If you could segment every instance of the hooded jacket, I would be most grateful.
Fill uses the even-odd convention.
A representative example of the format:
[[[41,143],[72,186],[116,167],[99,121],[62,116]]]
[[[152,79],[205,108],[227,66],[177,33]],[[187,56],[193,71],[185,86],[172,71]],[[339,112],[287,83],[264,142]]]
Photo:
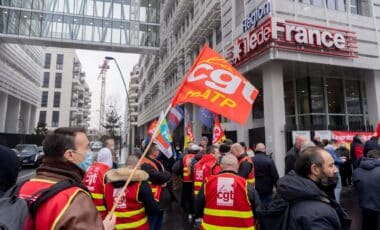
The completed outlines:
[[[143,203],[145,210],[145,214],[151,215],[159,212],[160,210],[159,205],[155,201],[150,187],[147,181],[149,177],[148,173],[142,170],[137,170],[132,177],[129,186],[137,182],[141,182],[138,194],[138,201]],[[119,188],[123,187],[126,181],[131,174],[133,170],[128,168],[119,168],[117,169],[112,169],[106,173],[106,179],[107,183],[111,183],[115,188]]]
[[[336,209],[341,209],[339,205],[328,197],[328,195],[321,190],[312,180],[297,175],[294,171],[290,171],[287,175],[279,179],[277,186],[277,191],[281,197],[290,202],[290,207],[288,219],[288,230],[299,230],[303,229],[314,230],[338,230],[343,229],[341,226],[341,222]]]
[[[380,189],[380,159],[363,158],[360,163],[359,167],[354,171],[353,177],[353,181],[356,188],[358,192],[359,200],[359,207],[369,209],[375,211],[380,212],[380,197],[379,193]]]
[[[55,225],[56,229],[85,229],[90,226],[94,229],[103,229],[103,225],[102,220],[89,194],[85,192],[79,192],[71,201],[63,213],[59,220]],[[73,180],[78,183],[82,183],[82,180],[84,175],[84,171],[74,164],[70,162],[66,161],[55,161],[44,159],[42,164],[36,171],[36,175],[34,178],[38,179],[54,181],[61,181],[69,179]]]
[[[360,160],[364,153],[364,147],[360,140],[356,135],[353,139],[353,140],[350,147],[350,154],[353,164],[354,168],[358,167]]]

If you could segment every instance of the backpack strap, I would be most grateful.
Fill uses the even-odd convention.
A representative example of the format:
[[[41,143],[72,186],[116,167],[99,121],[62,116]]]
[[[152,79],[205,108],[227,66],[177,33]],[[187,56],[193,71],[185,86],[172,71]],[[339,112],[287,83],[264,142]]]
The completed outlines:
[[[30,199],[29,202],[29,210],[32,218],[34,219],[40,206],[50,199],[51,198],[60,192],[66,189],[73,187],[78,187],[86,191],[89,191],[83,185],[79,183],[72,180],[63,180],[65,181],[60,181],[50,187],[39,191],[30,198],[32,199],[37,196],[39,197],[34,201],[32,203]]]

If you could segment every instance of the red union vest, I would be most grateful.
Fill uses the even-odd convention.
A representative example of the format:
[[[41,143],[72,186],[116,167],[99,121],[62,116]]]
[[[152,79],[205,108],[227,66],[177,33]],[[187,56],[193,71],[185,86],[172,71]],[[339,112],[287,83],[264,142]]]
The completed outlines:
[[[195,156],[195,154],[190,153],[186,153],[188,154],[185,154],[182,160],[183,160],[183,182],[192,182],[191,171],[191,163]]]
[[[222,170],[220,164],[216,161],[211,167],[211,175],[215,175],[219,174]]]
[[[157,202],[160,200],[160,196],[162,188],[161,185],[157,185],[153,184],[149,181],[149,184],[151,188],[154,198]],[[148,158],[144,157],[142,161],[141,165],[143,164],[147,164],[154,168],[155,170],[159,171],[158,167],[157,166],[153,161]],[[161,167],[163,168],[162,164]]]
[[[96,162],[90,166],[85,174],[83,181],[83,182],[87,187],[91,194],[92,199],[96,207],[102,218],[103,219],[106,217],[107,213],[107,209],[105,204],[104,195],[104,178],[106,173],[110,168],[109,166],[102,163]]]
[[[87,194],[84,190],[78,187],[71,187],[60,192],[51,198],[43,204],[39,208],[34,221],[35,226],[38,226],[38,230],[48,230],[55,229],[56,225],[71,203],[72,201],[79,192],[83,192]],[[46,189],[54,185],[56,182],[48,180],[34,178],[27,182],[23,185],[19,192],[19,197],[25,199],[31,198],[34,195],[39,191],[43,189]],[[34,229],[32,220],[29,217],[24,227],[25,230]]]
[[[255,229],[254,215],[251,208],[251,204],[248,199],[247,188],[247,181],[243,178],[237,175],[230,173],[222,173],[220,174],[211,176],[206,179],[204,188],[205,194],[205,204],[203,220],[200,229],[209,229],[213,230],[222,229]]]
[[[202,158],[195,164],[194,164],[193,187],[194,188],[193,191],[194,196],[198,195],[199,192],[201,188],[203,182],[205,178],[211,175],[209,168],[212,167],[209,165],[213,165],[216,161],[215,157],[210,154],[206,154],[202,156]]]
[[[116,217],[116,229],[130,229],[149,230],[149,226],[146,214],[145,213],[145,209],[142,204],[138,199],[138,195],[141,182],[134,182],[136,183],[129,184],[125,193],[121,198],[120,202],[116,206],[114,214]],[[119,191],[123,188],[114,188],[111,182],[105,185],[105,195],[106,203],[108,207],[112,207],[119,194]]]
[[[248,182],[253,184],[254,186],[255,184],[255,180],[254,165],[251,158],[248,156],[246,156],[242,158],[239,161],[239,167],[242,162],[247,161],[252,165],[251,170],[251,171],[248,176],[247,181]]]

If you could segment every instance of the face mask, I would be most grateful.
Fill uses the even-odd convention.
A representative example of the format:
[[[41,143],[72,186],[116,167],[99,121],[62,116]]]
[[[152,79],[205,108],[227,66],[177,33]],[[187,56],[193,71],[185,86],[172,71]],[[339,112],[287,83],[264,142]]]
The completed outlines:
[[[319,187],[324,191],[328,191],[335,188],[338,182],[338,176],[336,173],[335,175],[330,177],[328,176],[323,172],[322,171],[321,178],[319,180]]]
[[[82,162],[78,164],[77,164],[81,169],[85,171],[89,168],[92,163],[93,153],[90,151],[89,150],[86,154],[85,160]]]

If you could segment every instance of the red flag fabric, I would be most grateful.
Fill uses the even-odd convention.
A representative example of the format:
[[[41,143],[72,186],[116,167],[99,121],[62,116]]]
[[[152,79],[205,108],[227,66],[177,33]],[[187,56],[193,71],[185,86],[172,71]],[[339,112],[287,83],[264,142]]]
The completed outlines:
[[[226,137],[222,127],[219,121],[219,119],[217,115],[216,114],[214,118],[214,122],[213,135],[212,144],[220,143],[226,140]]]
[[[215,113],[220,114],[228,118],[241,124],[245,124],[250,113],[253,104],[258,94],[258,90],[247,80],[219,54],[206,45],[202,50],[198,57],[190,69],[172,101],[172,106],[188,102],[207,108]]]
[[[157,125],[158,121],[156,118],[155,120],[153,120],[151,124],[150,124],[148,129],[147,131],[148,135],[152,136],[154,132]]]
[[[184,148],[187,148],[188,143],[190,142],[194,142],[195,140],[194,135],[193,135],[190,123],[188,123],[186,129],[186,133],[184,143]]]

